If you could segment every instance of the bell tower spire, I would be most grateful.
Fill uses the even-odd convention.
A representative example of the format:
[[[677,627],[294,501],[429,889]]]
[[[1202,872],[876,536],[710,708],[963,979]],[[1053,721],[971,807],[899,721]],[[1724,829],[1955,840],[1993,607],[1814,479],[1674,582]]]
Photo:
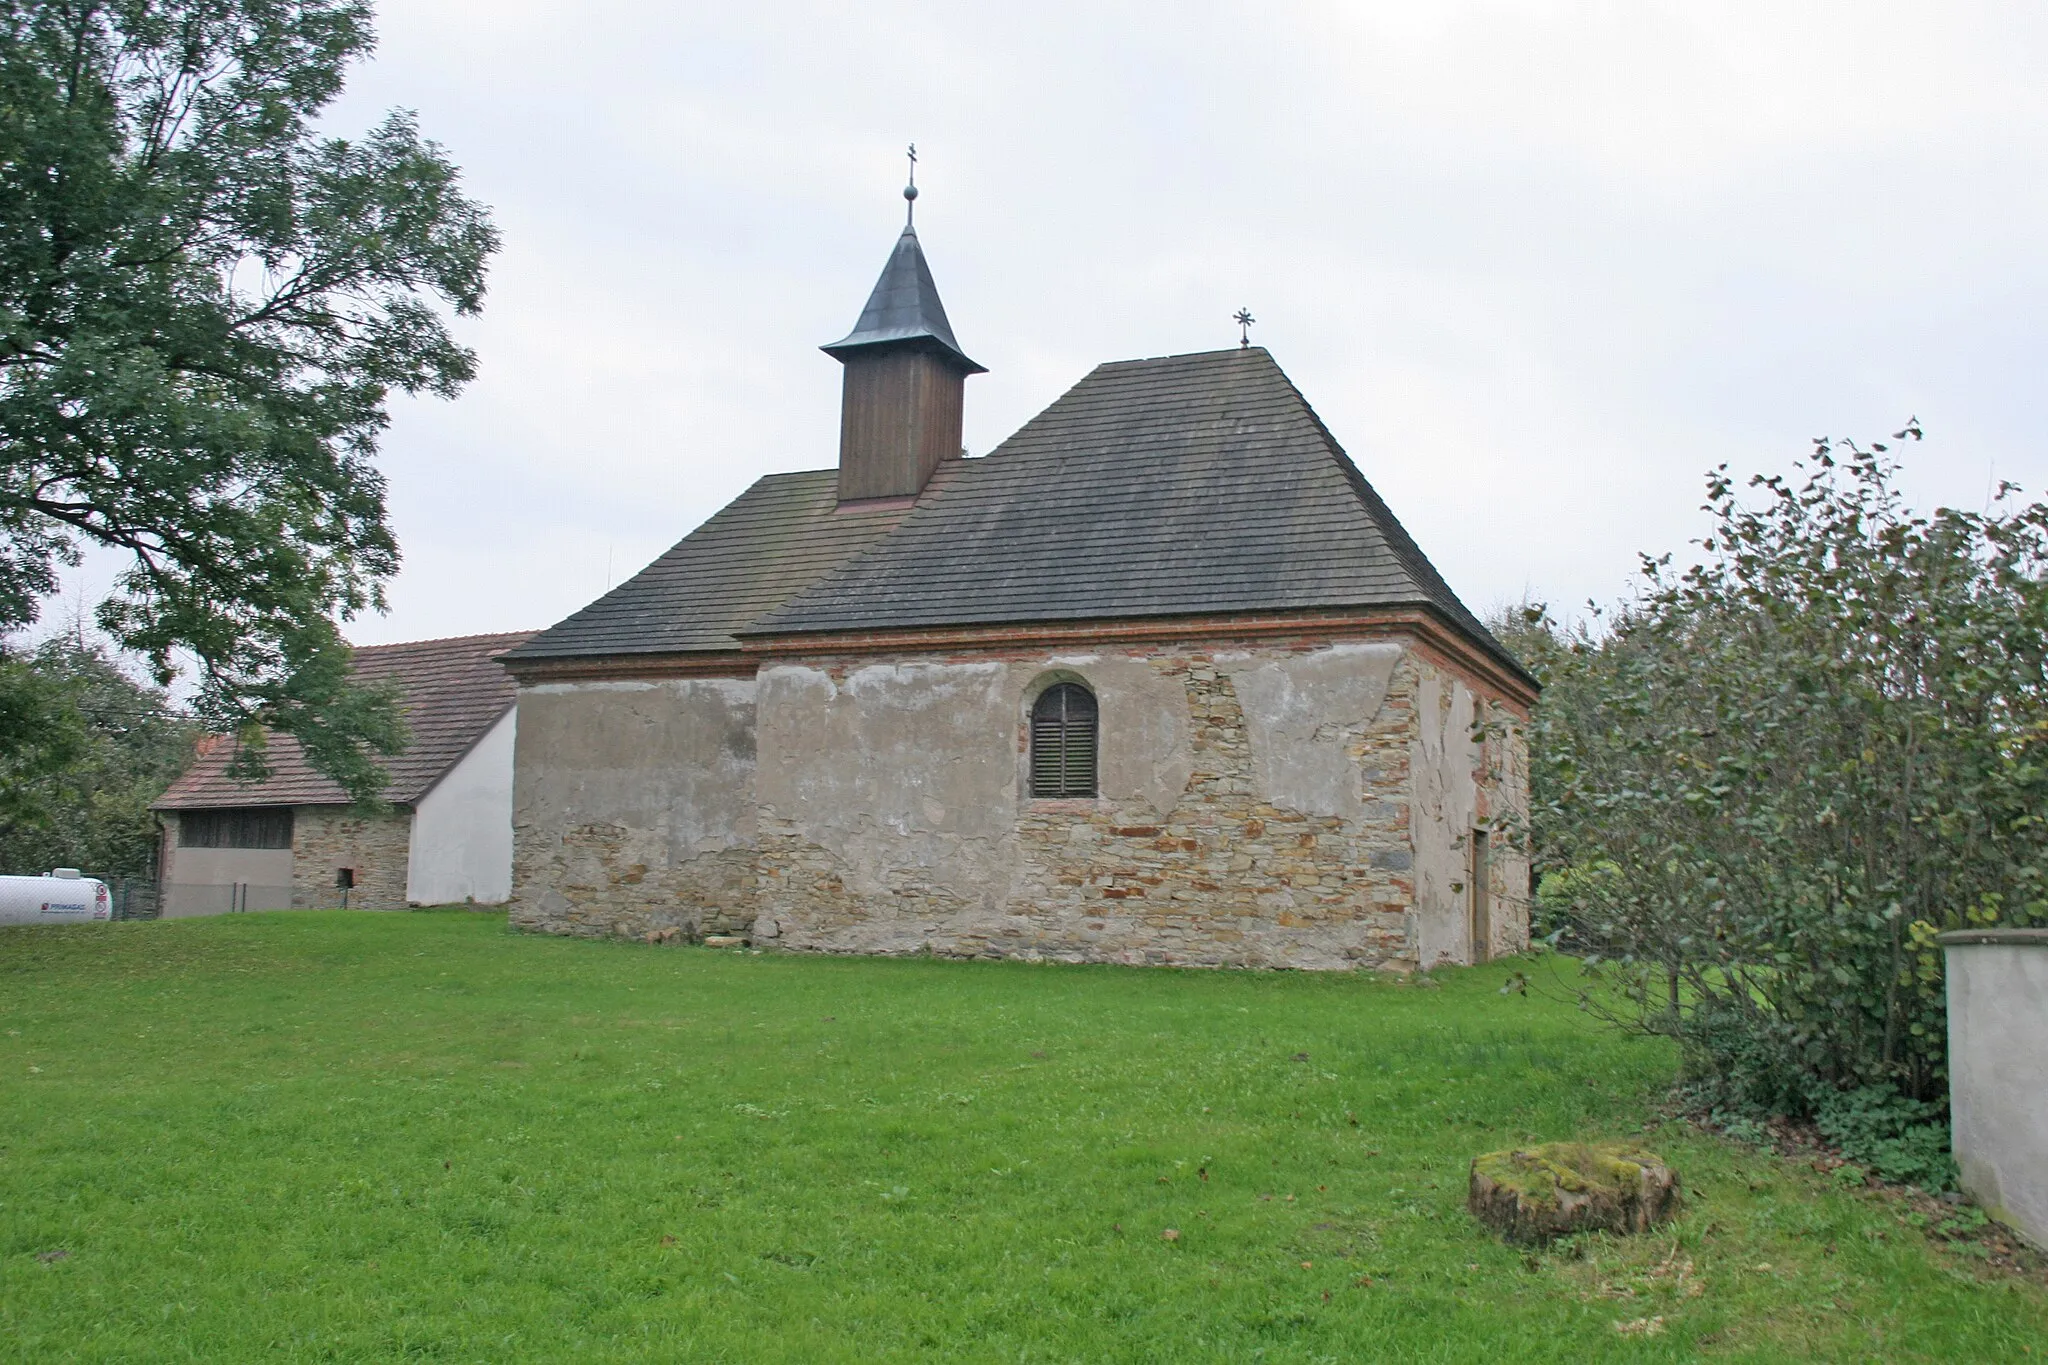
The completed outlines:
[[[905,188],[906,224],[853,330],[843,339],[820,348],[844,365],[838,497],[843,502],[916,496],[941,460],[958,457],[964,413],[964,379],[986,369],[969,358],[955,339],[914,227],[916,149],[909,148],[911,177]]]

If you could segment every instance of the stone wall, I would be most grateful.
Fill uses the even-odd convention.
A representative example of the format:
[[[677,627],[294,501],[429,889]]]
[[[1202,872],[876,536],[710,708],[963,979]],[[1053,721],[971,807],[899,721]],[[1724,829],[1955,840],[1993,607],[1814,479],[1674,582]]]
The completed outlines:
[[[1404,640],[1215,649],[1189,645],[1082,654],[823,660],[764,668],[759,693],[760,916],[753,935],[791,948],[1180,964],[1326,968],[1471,958],[1466,882],[1455,860],[1485,808],[1515,806],[1517,731],[1503,732],[1492,745],[1504,761],[1488,772],[1468,691]],[[1025,783],[1028,704],[1050,682],[1080,679],[1096,692],[1103,716],[1100,800],[1034,801]],[[1495,914],[1495,951],[1526,944],[1526,909]],[[1410,825],[1419,788],[1437,825],[1418,842]],[[1495,884],[1513,884],[1512,856],[1495,860]]]
[[[1528,782],[1526,737],[1519,718],[1496,698],[1478,695],[1464,680],[1430,660],[1415,661],[1415,726],[1412,755],[1414,823],[1416,953],[1421,962],[1470,962],[1527,950],[1529,917],[1529,866],[1525,842]],[[1489,943],[1474,943],[1475,832],[1488,831],[1487,883],[1484,896]]]
[[[292,857],[292,904],[294,908],[328,908],[342,905],[342,894],[335,881],[338,868],[354,868],[355,885],[347,897],[350,909],[394,910],[407,908],[407,881],[412,811],[402,806],[383,814],[365,814],[344,806],[302,806],[295,808]]]
[[[987,649],[947,656],[854,656],[768,662],[755,678],[545,683],[521,688],[518,718],[513,924],[575,934],[738,933],[794,950],[1329,969],[1471,960],[1472,830],[1513,824],[1526,803],[1526,752],[1515,712],[1404,635],[1370,640],[1302,639],[1229,648],[1210,642],[1067,652]],[[1038,692],[1058,681],[1084,681],[1102,711],[1099,799],[1047,801],[1028,796],[1028,711]],[[1492,953],[1527,946],[1526,861],[1507,829],[1496,829],[1491,866]]]
[[[522,927],[586,935],[641,934],[676,927],[691,935],[746,932],[755,920],[754,679],[706,678],[645,682],[556,683],[522,687],[518,701],[513,813],[514,866],[510,921]]]
[[[1491,942],[1484,957],[1524,953],[1529,949],[1533,885],[1528,839],[1529,809],[1529,760],[1525,717],[1496,697],[1480,698],[1481,735],[1477,751],[1476,823],[1491,830],[1490,884],[1487,889],[1491,908]]]

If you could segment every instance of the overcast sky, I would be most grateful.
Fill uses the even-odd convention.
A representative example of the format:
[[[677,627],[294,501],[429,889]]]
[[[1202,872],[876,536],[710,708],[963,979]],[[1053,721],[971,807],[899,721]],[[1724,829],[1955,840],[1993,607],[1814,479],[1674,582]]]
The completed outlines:
[[[839,366],[815,348],[849,330],[902,223],[903,144],[919,145],[919,231],[961,344],[991,372],[968,383],[966,443],[983,454],[1099,362],[1230,346],[1237,307],[1466,602],[1610,600],[1626,590],[1638,551],[1680,550],[1697,533],[1704,469],[1781,470],[1818,434],[1880,436],[1917,413],[1930,440],[1906,452],[1914,500],[1981,507],[1992,475],[2047,488],[2048,8],[2037,4],[1359,3],[681,4],[639,0],[386,0],[378,56],[358,71],[332,127],[358,132],[392,105],[414,108],[504,230],[484,317],[462,327],[482,374],[457,402],[398,401],[382,459],[405,560],[388,615],[349,628],[360,643],[549,625],[642,566],[761,475],[835,463]]]

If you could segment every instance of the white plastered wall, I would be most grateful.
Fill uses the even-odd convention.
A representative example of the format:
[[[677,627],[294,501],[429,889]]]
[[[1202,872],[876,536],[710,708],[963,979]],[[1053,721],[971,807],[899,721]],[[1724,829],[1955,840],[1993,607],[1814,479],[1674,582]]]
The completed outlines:
[[[2048,933],[2008,930],[1953,934],[1947,943],[1946,964],[1953,1147],[1963,1186],[1987,1211],[2048,1250]]]
[[[418,802],[413,822],[408,865],[407,900],[414,905],[504,903],[510,897],[513,835],[512,818],[516,708],[508,710],[473,748]]]

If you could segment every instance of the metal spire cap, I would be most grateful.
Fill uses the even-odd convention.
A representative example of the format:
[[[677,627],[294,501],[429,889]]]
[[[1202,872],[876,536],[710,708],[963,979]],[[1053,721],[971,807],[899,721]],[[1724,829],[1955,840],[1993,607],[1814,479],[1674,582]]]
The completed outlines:
[[[907,222],[853,330],[840,340],[820,348],[843,362],[853,354],[871,347],[892,346],[920,347],[938,352],[967,374],[985,373],[987,368],[968,358],[955,338],[913,226]],[[913,181],[902,192],[913,210],[917,193],[914,181],[915,149],[911,149]]]

